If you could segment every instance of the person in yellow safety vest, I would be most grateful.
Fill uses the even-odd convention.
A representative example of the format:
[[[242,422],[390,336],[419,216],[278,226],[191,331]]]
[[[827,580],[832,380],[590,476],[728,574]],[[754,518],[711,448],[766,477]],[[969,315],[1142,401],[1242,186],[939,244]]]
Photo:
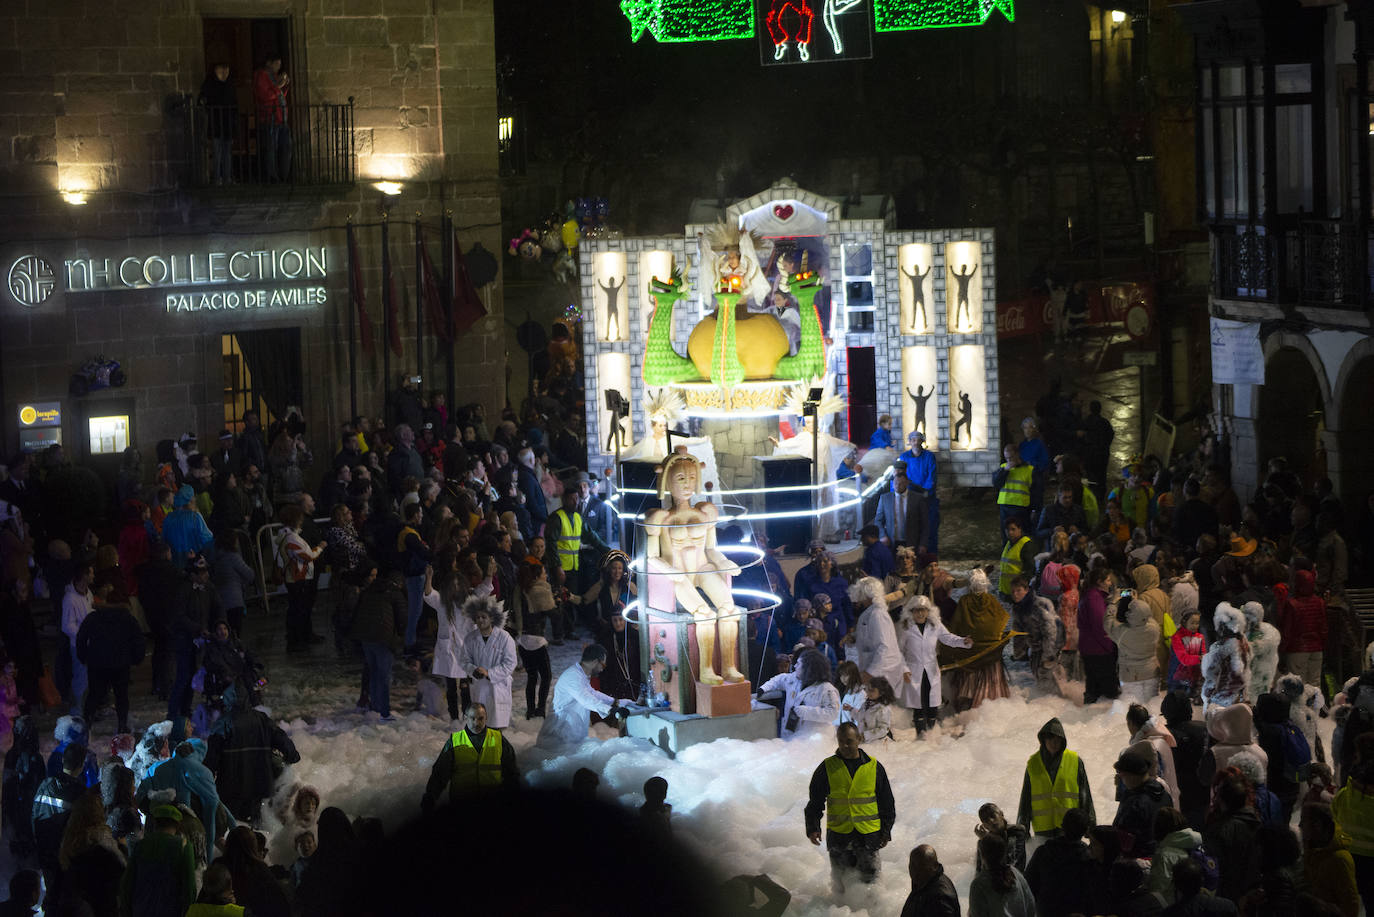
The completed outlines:
[[[1025,532],[1025,524],[1021,517],[1011,517],[1005,523],[1006,541],[1001,555],[998,586],[999,593],[1005,598],[1011,597],[1012,581],[1019,575],[1031,576],[1035,570],[1034,561],[1038,546]]]
[[[1004,525],[1012,515],[1030,517],[1031,493],[1034,475],[1034,467],[1022,460],[1016,446],[1008,444],[1004,448],[1004,462],[994,476],[994,487],[998,488],[999,521]]]
[[[1017,814],[1017,823],[1033,831],[1037,836],[1056,837],[1062,833],[1064,816],[1071,808],[1084,811],[1090,825],[1097,823],[1088,778],[1082,761],[1076,753],[1067,749],[1067,740],[1062,724],[1057,718],[1050,718],[1036,734],[1041,748],[1028,759]]]
[[[878,851],[889,843],[895,818],[895,803],[885,770],[880,764],[860,749],[861,735],[856,724],[846,722],[836,729],[837,753],[825,759],[814,771],[809,786],[809,800],[804,812],[807,837],[815,845],[821,845],[821,817],[825,813],[826,825],[825,839],[831,865],[832,886],[837,893],[843,892],[847,872],[857,871],[862,882],[869,885],[876,880],[880,868]]]
[[[1357,759],[1344,786],[1337,792],[1332,802],[1331,811],[1339,833],[1345,836],[1355,867],[1356,884],[1367,915],[1374,906],[1374,754],[1369,754],[1374,744],[1367,733],[1357,739]],[[1361,693],[1372,689],[1366,686],[1360,686]]]
[[[581,604],[581,596],[591,584],[585,580],[597,573],[600,564],[583,565],[578,560],[585,543],[589,543],[598,551],[598,558],[611,550],[577,510],[578,492],[576,487],[567,487],[561,495],[561,507],[549,516],[545,526],[546,543],[553,549],[556,567],[563,572],[560,585],[568,588],[573,604]],[[570,633],[571,620],[563,623]]]
[[[487,727],[487,711],[485,705],[475,702],[465,710],[465,728],[451,736],[436,758],[421,803],[422,812],[428,813],[434,810],[446,788],[451,802],[470,792],[493,789],[514,789],[520,786],[520,776],[513,747],[500,730]]]

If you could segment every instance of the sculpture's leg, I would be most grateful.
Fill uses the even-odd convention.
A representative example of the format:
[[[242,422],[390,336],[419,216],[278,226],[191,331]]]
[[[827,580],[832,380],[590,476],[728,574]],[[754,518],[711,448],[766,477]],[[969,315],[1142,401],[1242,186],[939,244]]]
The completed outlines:
[[[701,576],[699,584],[714,606],[715,622],[711,630],[719,629],[719,639],[721,646],[721,672],[725,681],[734,682],[745,680],[746,676],[737,668],[738,651],[739,609],[733,602],[729,587],[720,575]],[[702,625],[699,623],[697,628],[700,636]]]
[[[698,679],[702,684],[715,685],[722,684],[724,680],[715,670],[713,663],[716,640],[716,622],[709,606],[703,606],[696,614],[696,632],[699,655],[699,668]]]

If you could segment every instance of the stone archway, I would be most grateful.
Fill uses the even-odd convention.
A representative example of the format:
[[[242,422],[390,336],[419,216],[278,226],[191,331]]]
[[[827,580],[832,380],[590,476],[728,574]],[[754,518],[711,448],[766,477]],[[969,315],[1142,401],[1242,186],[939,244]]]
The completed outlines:
[[[1258,387],[1257,435],[1258,445],[1258,480],[1262,481],[1266,475],[1265,467],[1270,459],[1281,456],[1287,458],[1290,469],[1306,483],[1315,471],[1318,435],[1326,410],[1326,384],[1321,375],[1320,364],[1314,366],[1306,352],[1285,342],[1267,354],[1264,385]]]
[[[1374,409],[1370,406],[1374,398],[1374,338],[1366,338],[1354,347],[1343,362],[1339,373],[1335,395],[1339,424],[1339,461],[1334,464],[1332,476],[1338,494],[1349,511],[1356,509],[1374,488]]]

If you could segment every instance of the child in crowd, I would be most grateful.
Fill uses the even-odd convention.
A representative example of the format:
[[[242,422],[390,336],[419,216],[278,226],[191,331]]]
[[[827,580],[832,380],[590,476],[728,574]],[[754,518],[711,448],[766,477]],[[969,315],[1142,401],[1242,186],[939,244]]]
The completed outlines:
[[[1124,515],[1119,501],[1113,499],[1107,502],[1107,512],[1106,529],[1113,537],[1117,544],[1124,546],[1130,542],[1132,533],[1130,521]]]
[[[1081,568],[1076,564],[1065,564],[1060,571],[1061,592],[1059,598],[1059,615],[1064,627],[1064,642],[1060,657],[1060,664],[1068,680],[1083,681],[1082,665],[1078,655],[1078,634],[1077,611],[1080,595]]]
[[[672,833],[670,821],[672,806],[666,802],[668,787],[667,780],[659,776],[648,778],[643,787],[645,802],[640,809],[641,821],[647,832],[667,838],[671,837]]]
[[[838,661],[833,647],[828,643],[823,623],[818,619],[812,618],[807,623],[806,637],[812,640],[816,649],[824,653],[833,671],[838,667]]]
[[[1201,686],[1201,661],[1207,650],[1205,636],[1199,631],[1200,616],[1196,611],[1184,614],[1180,627],[1171,638],[1171,653],[1168,672],[1168,686],[1170,690],[1183,690],[1197,702]]]
[[[302,875],[307,867],[309,860],[316,850],[317,842],[315,835],[312,830],[304,830],[296,834],[294,842],[298,855],[291,868],[291,878],[293,887],[299,887]]]
[[[1008,864],[1015,867],[1018,871],[1024,871],[1026,862],[1026,841],[1029,834],[1025,826],[1008,823],[1002,810],[994,803],[989,802],[982,805],[979,809],[980,824],[975,827],[975,835],[980,838],[991,835],[999,836],[1006,842],[1007,848]]]
[[[871,679],[864,689],[866,699],[861,708],[854,713],[854,721],[860,728],[863,743],[870,744],[882,741],[891,741],[893,737],[891,731],[891,706],[895,701],[894,689],[886,677],[879,676]]]
[[[848,722],[858,723],[858,714],[866,701],[866,693],[863,687],[860,671],[856,663],[847,660],[839,664],[837,671],[840,691],[842,695],[840,716],[837,724]]]
[[[5,657],[3,650],[0,650],[0,665],[4,665],[0,672],[0,752],[8,751],[13,742],[12,725],[20,715],[19,696],[16,678],[16,667],[13,661]]]

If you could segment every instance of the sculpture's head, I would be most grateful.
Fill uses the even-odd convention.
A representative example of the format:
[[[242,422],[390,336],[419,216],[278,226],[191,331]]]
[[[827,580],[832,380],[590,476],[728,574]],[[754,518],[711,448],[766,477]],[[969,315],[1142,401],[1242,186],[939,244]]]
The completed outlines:
[[[680,446],[660,467],[658,493],[659,501],[663,501],[666,495],[670,494],[677,500],[687,500],[696,492],[700,477],[700,462],[687,452],[685,446]]]

